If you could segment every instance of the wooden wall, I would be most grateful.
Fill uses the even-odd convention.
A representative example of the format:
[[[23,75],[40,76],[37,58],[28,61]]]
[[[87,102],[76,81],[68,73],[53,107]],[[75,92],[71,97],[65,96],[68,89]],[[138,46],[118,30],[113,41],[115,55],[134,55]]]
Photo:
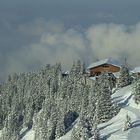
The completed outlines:
[[[138,72],[134,74],[136,74],[136,75],[140,77],[140,72]]]
[[[120,67],[115,66],[108,64],[103,64],[105,65],[96,66],[98,67],[92,68],[90,70],[90,76],[93,76],[98,75],[103,72],[107,72],[111,73],[118,72],[120,71]]]

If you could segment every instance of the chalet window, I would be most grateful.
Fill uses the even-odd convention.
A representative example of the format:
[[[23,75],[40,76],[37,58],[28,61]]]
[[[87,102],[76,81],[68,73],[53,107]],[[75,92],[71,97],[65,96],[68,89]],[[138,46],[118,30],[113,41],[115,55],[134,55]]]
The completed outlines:
[[[104,64],[102,67],[108,68],[109,66],[110,65]]]
[[[98,72],[97,71],[96,76],[98,76],[102,73],[100,72]]]

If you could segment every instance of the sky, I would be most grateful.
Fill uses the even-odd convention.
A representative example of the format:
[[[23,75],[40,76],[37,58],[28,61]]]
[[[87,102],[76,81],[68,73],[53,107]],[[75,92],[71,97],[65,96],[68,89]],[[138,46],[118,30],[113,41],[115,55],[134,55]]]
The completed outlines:
[[[48,63],[54,64],[57,62],[62,62],[65,66],[67,68],[71,66],[73,61],[80,59],[88,64],[93,62],[98,59],[102,59],[110,57],[114,57],[118,59],[126,57],[132,67],[139,66],[140,64],[139,60],[140,40],[140,1],[138,0],[0,0],[0,70],[0,81],[6,79],[8,75],[17,72],[24,72],[38,69],[42,66]]]

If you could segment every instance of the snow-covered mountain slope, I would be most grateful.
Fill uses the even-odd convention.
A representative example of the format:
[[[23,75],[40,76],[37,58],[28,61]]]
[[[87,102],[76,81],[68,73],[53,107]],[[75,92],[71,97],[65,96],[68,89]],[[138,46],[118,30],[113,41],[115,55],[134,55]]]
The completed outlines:
[[[118,103],[121,108],[120,112],[116,116],[106,123],[100,124],[98,127],[100,131],[101,137],[104,140],[139,140],[140,138],[140,105],[136,105],[133,100],[132,89],[132,85],[125,87],[120,89],[113,94],[112,96],[113,100],[114,100]],[[127,131],[123,131],[124,124],[127,113],[131,118],[132,124],[132,128]],[[34,131],[32,130],[26,133],[26,135],[21,139],[24,140],[33,140],[34,138]],[[73,131],[69,131],[67,134],[56,140],[71,140],[71,132]]]
[[[109,122],[101,124],[98,126],[100,131],[101,136],[103,140],[105,139],[110,140],[139,140],[140,138],[140,105],[136,105],[133,100],[132,89],[132,85],[123,88],[117,91],[113,94],[112,98],[117,101],[117,102],[121,107],[121,109],[117,116],[116,116],[109,121]],[[125,118],[127,114],[131,117],[132,123],[132,128],[127,131],[123,131],[124,124],[125,120]],[[70,139],[71,135],[71,131],[64,136],[58,139],[59,140],[72,140]]]

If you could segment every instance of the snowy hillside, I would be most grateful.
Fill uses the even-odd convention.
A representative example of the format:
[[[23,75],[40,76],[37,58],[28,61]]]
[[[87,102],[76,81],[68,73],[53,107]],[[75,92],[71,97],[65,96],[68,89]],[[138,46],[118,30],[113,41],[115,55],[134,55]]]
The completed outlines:
[[[117,101],[120,105],[122,108],[117,116],[116,116],[109,121],[110,122],[104,123],[99,125],[99,129],[101,130],[101,137],[105,139],[107,138],[109,140],[129,140],[138,140],[140,136],[140,110],[137,109],[140,108],[140,106],[136,105],[132,99],[133,98],[132,94],[131,96],[132,86],[129,86],[124,88],[123,88],[116,92],[113,96],[114,100],[118,100]],[[131,118],[133,123],[133,128],[125,132],[123,130],[122,132],[123,126],[125,119],[126,114],[127,114],[132,117]],[[70,140],[70,133],[69,133],[65,136],[64,136],[58,140]]]
[[[53,66],[48,65],[44,67],[39,71],[30,73],[16,74],[9,76],[8,81],[0,86],[0,140],[71,140],[88,140],[93,139],[103,140],[107,139],[112,140],[120,139],[127,140],[134,139],[138,139],[140,113],[139,108],[135,103],[140,104],[140,80],[137,79],[133,80],[129,74],[128,68],[124,66],[121,68],[119,80],[117,82],[106,73],[102,73],[96,80],[91,80],[87,77],[85,77],[84,65],[79,61],[75,64],[74,62],[69,74],[64,76],[62,73],[61,64],[57,64]],[[120,89],[114,92],[116,86]],[[134,92],[132,96],[132,88]],[[135,83],[134,86],[130,83]]]
[[[117,101],[117,102],[121,107],[121,109],[117,116],[116,116],[109,121],[110,122],[104,123],[103,123],[98,126],[101,134],[101,138],[104,140],[104,139],[111,140],[139,140],[140,136],[140,109],[139,111],[140,105],[136,105],[134,102],[132,92],[132,86],[133,85],[122,88],[114,93],[112,97],[113,99]],[[122,130],[124,125],[125,118],[127,114],[131,117],[132,121],[132,128],[127,131],[124,131]],[[24,136],[22,140],[33,140],[33,131],[31,130]],[[66,135],[56,140],[71,140],[71,131],[69,131]]]
[[[112,97],[114,100],[118,100],[117,101],[121,107],[121,109],[118,115],[111,119],[109,122],[101,124],[98,126],[101,134],[101,136],[103,139],[112,140],[133,140],[139,140],[140,136],[140,110],[137,109],[140,108],[140,106],[136,105],[132,99],[133,97],[131,94],[132,90],[132,86],[127,86],[129,87],[125,87],[117,91]],[[129,130],[124,132],[122,129],[123,129],[125,118],[127,114],[131,117],[132,120],[133,128]],[[68,133],[68,134],[59,139],[60,140],[70,140],[70,133]]]

